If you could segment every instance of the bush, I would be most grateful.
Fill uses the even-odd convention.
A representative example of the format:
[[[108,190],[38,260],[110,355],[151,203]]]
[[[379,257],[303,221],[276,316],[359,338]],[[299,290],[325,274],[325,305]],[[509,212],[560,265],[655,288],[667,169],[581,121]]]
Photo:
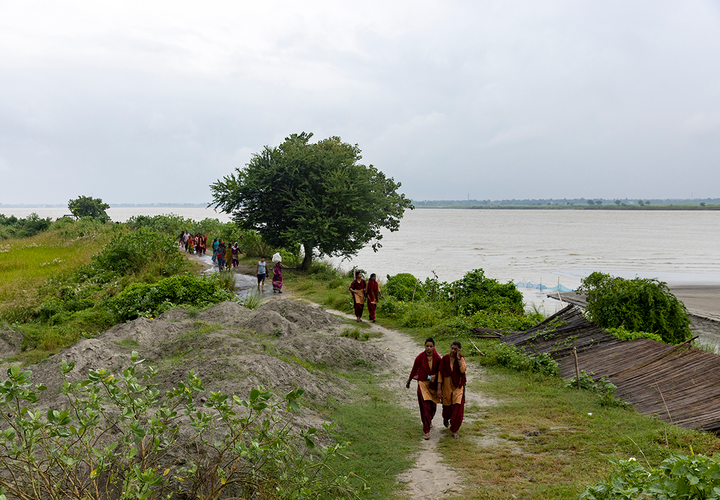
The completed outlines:
[[[513,283],[501,284],[497,280],[485,277],[483,269],[476,269],[465,274],[463,278],[444,288],[447,296],[453,295],[460,313],[469,316],[483,310],[514,313],[522,315],[524,311],[522,293],[518,291]]]
[[[3,214],[0,214],[0,239],[19,238],[29,237],[46,230],[50,228],[52,224],[49,220],[39,217],[37,213],[32,213],[26,218],[18,218],[14,216],[7,217]]]
[[[299,401],[303,390],[290,391],[281,401],[259,386],[252,389],[247,400],[219,392],[205,393],[201,380],[191,371],[184,381],[163,393],[153,386],[155,371],[151,368],[145,369],[134,351],[129,366],[120,373],[113,374],[103,370],[90,370],[85,380],[75,381],[68,377],[75,364],[62,361],[61,372],[65,380],[59,390],[65,398],[64,409],[43,409],[39,395],[46,387],[31,384],[31,371],[21,371],[16,365],[7,370],[8,378],[0,387],[0,417],[4,424],[0,437],[0,465],[4,472],[0,477],[0,498],[81,498],[91,500],[111,498],[155,499],[166,498],[337,498],[353,495],[346,477],[333,472],[328,462],[346,446],[332,441],[333,425],[325,424],[323,430],[296,428],[291,418],[300,410]],[[314,445],[318,435],[335,443],[319,449]],[[195,401],[207,401],[200,407]]]
[[[616,500],[654,499],[658,500],[673,499],[716,499],[720,497],[720,461],[715,457],[711,458],[703,455],[688,456],[674,452],[656,468],[642,466],[633,458],[626,460],[609,459],[617,468],[607,479],[587,488],[578,498],[588,500]]]
[[[185,260],[179,252],[174,239],[161,233],[141,227],[136,231],[122,234],[112,239],[103,250],[92,258],[96,271],[110,271],[121,274],[135,274],[150,268],[162,276],[167,276],[178,273],[185,269],[186,264]]]
[[[654,279],[637,278],[629,280],[598,272],[594,272],[583,280],[578,291],[585,294],[587,302],[586,313],[589,319],[602,328],[617,328],[622,327],[629,331],[648,332],[659,335],[664,342],[671,344],[681,343],[690,338],[689,320],[685,306],[670,291],[665,283]]]
[[[659,335],[647,332],[642,332],[630,331],[621,326],[617,328],[607,328],[606,331],[615,337],[621,340],[626,340],[626,341],[644,338],[652,340],[659,342],[663,342],[663,339]]]
[[[526,356],[513,346],[498,342],[494,344],[487,350],[486,355],[479,359],[481,364],[487,366],[501,366],[523,372],[533,372],[555,377],[560,375],[560,371],[558,363],[547,353],[542,353],[536,356]]]
[[[164,278],[153,284],[141,283],[133,283],[116,296],[108,300],[107,305],[119,319],[123,321],[143,316],[153,317],[178,305],[185,305],[201,307],[233,299],[233,295],[222,289],[216,282],[207,278],[188,275],[177,275],[169,278]]]
[[[387,275],[387,281],[385,285],[384,290],[387,294],[399,300],[409,302],[414,299],[417,301],[424,299],[426,295],[422,282],[419,282],[412,274],[406,273],[401,273],[394,276]]]

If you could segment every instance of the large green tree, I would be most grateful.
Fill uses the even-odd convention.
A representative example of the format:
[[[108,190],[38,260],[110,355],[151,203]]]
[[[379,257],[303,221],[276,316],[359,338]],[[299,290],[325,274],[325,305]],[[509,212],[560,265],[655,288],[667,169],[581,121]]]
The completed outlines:
[[[69,200],[68,207],[72,214],[77,217],[91,217],[95,219],[98,219],[109,222],[110,218],[105,211],[111,207],[107,204],[103,203],[102,199],[89,197],[80,195],[77,199]]]
[[[369,243],[376,252],[380,246],[381,228],[397,231],[405,209],[414,208],[408,199],[396,191],[401,185],[374,167],[360,164],[361,152],[357,146],[342,142],[339,137],[332,137],[310,144],[313,133],[303,133],[289,136],[277,147],[265,146],[261,153],[255,154],[247,165],[211,185],[213,201],[210,205],[232,214],[235,221],[244,228],[257,230],[272,246],[287,247],[300,243],[304,250],[303,269],[310,269],[314,251],[317,255],[352,256]]]

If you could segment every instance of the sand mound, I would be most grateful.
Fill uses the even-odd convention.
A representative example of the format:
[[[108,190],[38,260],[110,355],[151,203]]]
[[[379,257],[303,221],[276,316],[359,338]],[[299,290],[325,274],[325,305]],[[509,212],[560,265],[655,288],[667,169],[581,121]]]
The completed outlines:
[[[181,321],[189,319],[187,311],[183,308],[176,308],[159,315],[156,319],[160,320],[169,321]]]
[[[299,358],[307,360],[311,363],[336,369],[355,369],[360,367],[367,368],[374,367],[378,368],[388,366],[394,361],[394,357],[376,345],[347,338],[337,337],[330,339],[326,337],[293,339],[286,348]]]
[[[2,323],[0,326],[0,358],[5,358],[11,356],[20,352],[22,344],[23,338],[21,333],[14,330],[6,323]]]
[[[258,310],[252,312],[249,318],[242,323],[243,328],[270,335],[281,336],[293,335],[298,331],[298,327],[276,312],[271,310]]]
[[[274,311],[298,327],[303,330],[321,329],[342,324],[342,320],[331,314],[321,309],[305,304],[288,300],[274,300],[266,303],[259,307],[256,311]]]
[[[211,324],[217,324],[231,326],[239,326],[247,317],[250,313],[250,310],[235,302],[223,302],[199,313],[195,319],[201,321]]]
[[[125,342],[128,346],[135,342],[140,346],[150,347],[155,345],[175,336],[183,330],[183,325],[172,323],[158,319],[139,318],[123,324],[113,326],[97,338],[112,342]]]

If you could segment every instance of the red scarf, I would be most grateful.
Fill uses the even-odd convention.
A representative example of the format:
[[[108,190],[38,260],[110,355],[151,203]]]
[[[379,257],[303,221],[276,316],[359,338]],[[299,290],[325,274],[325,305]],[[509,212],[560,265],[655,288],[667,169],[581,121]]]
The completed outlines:
[[[433,360],[433,365],[432,370],[429,366],[429,363],[425,352],[420,353],[416,358],[409,378],[411,379],[427,381],[429,376],[436,375],[438,372],[441,360],[440,356],[434,348],[432,356]]]
[[[379,288],[378,284],[376,280],[371,279],[367,283],[367,293],[369,301],[377,301],[378,297]]]
[[[440,373],[442,374],[443,378],[451,378],[453,383],[456,388],[461,387],[466,385],[466,378],[465,374],[460,372],[459,366],[460,362],[456,358],[452,371],[450,365],[450,354],[447,354],[442,358],[439,369]]]

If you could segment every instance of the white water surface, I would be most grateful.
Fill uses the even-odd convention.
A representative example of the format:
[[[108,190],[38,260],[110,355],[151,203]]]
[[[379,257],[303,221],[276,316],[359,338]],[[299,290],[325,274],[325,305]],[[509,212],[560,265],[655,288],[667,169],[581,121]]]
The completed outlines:
[[[382,277],[408,271],[421,279],[431,276],[434,270],[442,281],[456,280],[472,269],[484,268],[486,276],[502,281],[542,283],[549,286],[560,284],[573,289],[591,272],[600,271],[628,278],[639,277],[659,279],[673,285],[720,285],[720,211],[519,210],[427,209],[418,209],[406,212],[396,233],[384,232],[383,247],[376,253],[367,247],[350,260],[330,259],[333,264],[349,269],[355,266]],[[134,215],[175,214],[194,219],[217,218],[224,222],[230,220],[229,215],[202,208],[123,207],[108,209],[112,220],[123,221]],[[34,211],[42,217],[57,217],[67,213],[67,209],[24,209],[6,209],[5,214],[25,217]],[[527,290],[525,296],[544,295]]]

